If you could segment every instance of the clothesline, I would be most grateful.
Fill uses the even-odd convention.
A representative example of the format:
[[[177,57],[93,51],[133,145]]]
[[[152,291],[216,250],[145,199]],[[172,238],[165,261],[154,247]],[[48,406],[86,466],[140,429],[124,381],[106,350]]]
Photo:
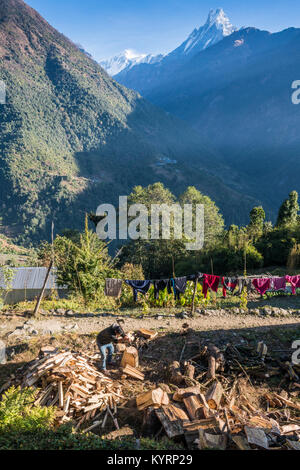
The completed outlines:
[[[285,291],[287,282],[291,285],[292,294],[296,294],[296,288],[300,287],[300,275],[291,276],[287,275],[281,277],[269,275],[255,276],[237,276],[229,277],[197,272],[196,274],[172,278],[156,280],[133,280],[111,279],[106,279],[105,294],[109,296],[120,297],[122,290],[122,283],[124,282],[132,288],[134,300],[137,301],[138,293],[146,295],[152,284],[154,287],[154,296],[158,300],[160,291],[167,289],[169,294],[173,293],[176,300],[186,291],[188,281],[194,281],[195,285],[194,296],[195,297],[198,281],[202,280],[202,290],[205,299],[209,289],[217,293],[221,283],[223,290],[223,298],[229,292],[234,295],[241,295],[245,288],[249,291],[254,291],[254,289],[263,296],[268,291],[276,292],[279,291]]]

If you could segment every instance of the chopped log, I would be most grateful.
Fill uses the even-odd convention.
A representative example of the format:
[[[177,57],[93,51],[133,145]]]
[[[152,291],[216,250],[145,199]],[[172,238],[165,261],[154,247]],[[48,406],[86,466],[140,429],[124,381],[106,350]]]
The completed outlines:
[[[145,437],[153,437],[161,427],[161,423],[157,416],[155,412],[155,408],[150,406],[144,410],[143,422],[142,427],[142,435]]]
[[[86,432],[88,432],[94,429],[100,425],[101,423],[101,421],[96,421],[94,424],[87,428],[83,430],[84,434]]]
[[[58,384],[59,401],[59,407],[62,408],[64,407],[64,398],[63,385],[61,381],[59,381]]]
[[[142,381],[144,380],[144,374],[137,369],[133,367],[128,364],[127,364],[125,368],[123,368],[123,372],[124,374]]]
[[[139,358],[137,349],[131,346],[132,347],[127,347],[124,352],[123,355],[121,362],[121,367],[125,368],[127,364],[128,365],[135,368],[139,367]]]
[[[215,379],[216,369],[216,360],[214,356],[209,356],[208,361],[208,366],[207,377],[210,378]]]
[[[124,343],[118,343],[115,345],[115,349],[117,353],[120,353],[125,351],[126,349],[126,344]]]
[[[203,404],[202,404],[198,395],[190,395],[190,396],[183,399],[183,402],[185,406],[189,416],[191,420],[197,419],[203,417]]]
[[[180,436],[184,434],[183,425],[184,420],[188,420],[188,417],[184,411],[177,405],[171,405],[167,406],[163,406],[159,409],[155,409],[155,413],[163,426],[166,433],[169,438],[174,438],[172,437]]]
[[[192,379],[194,378],[195,371],[195,367],[193,366],[188,362],[187,361],[184,365],[184,375]]]
[[[184,380],[184,378],[180,370],[180,363],[177,361],[173,361],[169,366],[169,378],[170,382],[176,385],[180,385]]]
[[[173,396],[173,400],[177,401],[182,402],[184,398],[186,398],[191,395],[199,395],[200,393],[200,387],[198,386],[192,386],[194,387],[190,387],[179,389],[175,392]]]
[[[294,441],[287,439],[286,441],[286,445],[292,450],[300,450],[300,442],[298,441]]]
[[[204,449],[213,450],[225,450],[227,445],[227,436],[224,434],[211,434],[207,433],[204,429],[200,428],[199,431],[199,436],[198,449],[201,450],[206,450]]]
[[[247,438],[249,444],[252,444],[261,448],[268,449],[269,449],[268,440],[265,433],[263,429],[259,428],[254,428],[246,426],[244,428]]]
[[[150,406],[155,406],[168,405],[169,403],[168,395],[160,388],[156,388],[156,389],[148,391],[136,397],[136,402],[138,410],[142,410]]]
[[[158,334],[157,332],[153,332],[153,331],[142,328],[137,331],[137,333],[138,335],[146,339],[150,339],[151,340],[155,338]]]
[[[225,361],[223,353],[222,353],[218,347],[211,343],[209,343],[206,348],[204,352],[204,356],[207,358],[208,364],[207,378],[215,378],[215,374],[218,369],[223,365]]]
[[[212,409],[218,409],[221,399],[223,395],[223,388],[221,384],[221,383],[216,381],[210,388],[207,393],[206,395],[206,399],[208,406]]]
[[[239,450],[251,450],[251,449],[248,443],[247,438],[246,440],[243,436],[237,435],[236,436],[232,436],[232,439],[234,443],[235,443]]]
[[[281,427],[282,433],[283,434],[287,434],[293,432],[298,431],[300,430],[300,426],[296,424],[289,424]]]
[[[211,418],[195,420],[191,422],[185,422],[183,425],[184,431],[188,433],[189,431],[190,433],[197,432],[201,428],[205,429],[209,429],[211,430],[215,429],[217,430],[219,428],[218,423],[216,417],[209,417]]]
[[[129,426],[125,426],[117,430],[113,431],[107,434],[105,434],[104,438],[109,440],[113,440],[131,437],[134,437],[134,431]]]
[[[295,403],[290,400],[286,399],[280,395],[279,395],[275,393],[274,396],[276,398],[288,406],[297,410],[300,410],[300,405],[295,404]]]

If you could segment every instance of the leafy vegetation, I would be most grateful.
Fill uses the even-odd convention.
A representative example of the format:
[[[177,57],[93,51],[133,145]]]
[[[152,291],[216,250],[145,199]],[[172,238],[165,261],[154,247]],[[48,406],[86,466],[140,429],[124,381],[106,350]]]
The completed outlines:
[[[0,404],[0,450],[115,450],[136,450],[136,439],[128,438],[120,440],[109,440],[97,435],[90,433],[75,432],[71,424],[63,425],[58,428],[55,427],[55,407],[42,407],[34,403],[37,390],[30,388],[21,389],[12,387],[3,394]],[[140,441],[140,450],[161,450],[178,448],[178,445],[167,439],[163,439],[158,442],[153,439],[142,438]]]

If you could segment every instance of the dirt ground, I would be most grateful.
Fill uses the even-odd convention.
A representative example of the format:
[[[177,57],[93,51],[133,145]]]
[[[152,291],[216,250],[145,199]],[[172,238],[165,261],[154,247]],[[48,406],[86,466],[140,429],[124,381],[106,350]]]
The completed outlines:
[[[292,316],[279,318],[248,315],[223,313],[218,315],[208,316],[200,316],[186,320],[166,317],[137,319],[139,318],[125,318],[125,330],[134,330],[144,327],[158,331],[180,331],[183,323],[188,322],[189,326],[199,332],[211,331],[234,330],[238,330],[246,328],[262,328],[262,330],[272,328],[273,326],[300,325],[300,316]],[[117,317],[91,317],[82,313],[79,317],[55,317],[47,316],[47,318],[31,319],[30,324],[38,333],[43,335],[48,334],[55,335],[63,332],[64,328],[67,330],[73,327],[77,334],[89,334],[96,333],[113,323]],[[19,327],[21,328],[28,321],[28,317],[19,315],[10,317],[0,316],[0,339],[6,340],[9,333]]]
[[[175,318],[149,318],[145,319],[129,318],[125,320],[125,331],[134,331],[142,327],[159,332],[158,336],[147,345],[140,353],[140,367],[145,375],[144,383],[130,378],[123,380],[123,393],[127,401],[121,405],[118,413],[120,426],[130,426],[138,437],[142,424],[142,414],[136,410],[135,398],[138,394],[162,383],[168,383],[167,367],[170,362],[176,360],[188,360],[199,352],[199,345],[211,341],[221,349],[225,349],[228,342],[245,350],[247,356],[247,348],[255,351],[258,341],[263,341],[268,347],[269,354],[278,356],[282,360],[290,361],[293,352],[292,345],[293,341],[300,340],[300,316],[292,316],[280,318],[224,313],[217,316],[200,316],[183,320]],[[30,319],[25,315],[18,314],[9,316],[0,315],[0,338],[6,344],[7,364],[0,366],[0,388],[17,369],[36,358],[42,346],[49,345],[93,354],[97,353],[96,336],[99,331],[114,322],[114,317],[90,316],[89,314],[72,317],[43,316],[37,319]],[[251,384],[241,369],[239,371],[243,393],[255,407],[263,406],[260,397],[270,390],[280,391],[290,384],[281,376],[262,380],[251,376]],[[35,329],[35,334],[10,335],[18,328],[22,329],[28,320],[31,328]],[[116,366],[111,372],[112,377],[120,380],[120,370]],[[188,342],[182,328],[187,322],[190,333]],[[106,432],[113,431],[113,427],[107,427]],[[117,364],[120,356],[116,356]],[[99,357],[98,365],[101,366]]]

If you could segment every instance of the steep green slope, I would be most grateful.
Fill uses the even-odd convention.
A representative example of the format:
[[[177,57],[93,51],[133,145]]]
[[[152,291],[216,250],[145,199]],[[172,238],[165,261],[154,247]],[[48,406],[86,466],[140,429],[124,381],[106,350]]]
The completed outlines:
[[[3,218],[4,225],[14,227],[14,233],[38,238],[48,233],[52,219],[56,220],[58,229],[65,227],[77,227],[81,224],[84,211],[94,210],[102,202],[116,202],[119,195],[127,194],[135,184],[148,184],[160,179],[177,192],[192,184],[215,199],[220,205],[229,222],[245,221],[250,207],[254,202],[229,188],[210,172],[219,170],[214,163],[214,155],[202,147],[199,137],[183,123],[145,101],[137,94],[114,81],[92,60],[78,49],[74,44],[53,28],[37,13],[20,0],[0,0],[0,79],[6,82],[7,90],[7,104],[0,106],[0,214]],[[161,166],[157,164],[165,157],[176,160],[177,164]]]

